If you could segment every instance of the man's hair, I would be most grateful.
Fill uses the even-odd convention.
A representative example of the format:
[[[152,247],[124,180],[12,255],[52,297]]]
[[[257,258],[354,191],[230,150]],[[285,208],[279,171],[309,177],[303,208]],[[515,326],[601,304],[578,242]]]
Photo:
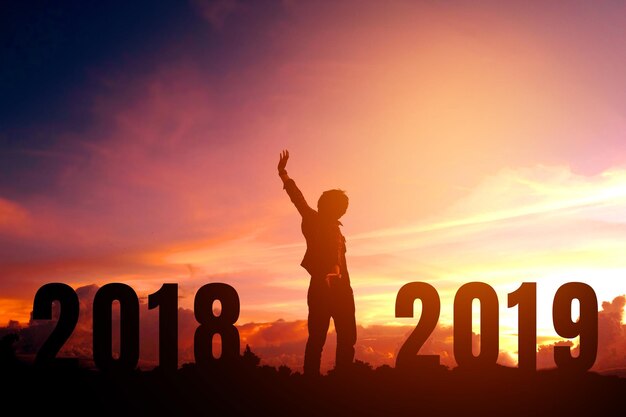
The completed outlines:
[[[321,215],[330,217],[334,219],[339,219],[347,210],[349,200],[344,190],[336,189],[331,189],[322,193],[317,203],[318,211]]]

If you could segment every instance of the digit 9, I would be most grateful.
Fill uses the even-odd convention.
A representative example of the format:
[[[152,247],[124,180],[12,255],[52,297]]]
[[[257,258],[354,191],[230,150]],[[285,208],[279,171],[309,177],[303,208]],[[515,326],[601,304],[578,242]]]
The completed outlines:
[[[562,285],[556,292],[553,304],[553,322],[556,332],[561,336],[567,338],[580,337],[579,346],[579,355],[573,358],[570,346],[554,346],[554,360],[559,369],[567,371],[585,371],[591,368],[596,360],[598,340],[598,305],[595,293],[589,285],[579,282],[573,282]],[[580,308],[580,315],[578,321],[573,321],[571,317],[571,308],[573,299],[579,300]]]

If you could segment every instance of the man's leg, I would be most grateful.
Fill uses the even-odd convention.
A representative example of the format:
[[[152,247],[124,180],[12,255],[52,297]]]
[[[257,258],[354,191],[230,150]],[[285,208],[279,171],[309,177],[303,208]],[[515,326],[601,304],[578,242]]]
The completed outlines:
[[[304,373],[307,375],[319,375],[320,369],[321,355],[326,338],[331,316],[329,305],[326,292],[323,287],[312,281],[309,287],[307,299],[309,308],[308,321],[308,330],[309,336],[306,345],[304,363]]]
[[[333,318],[337,335],[336,366],[336,370],[342,370],[350,367],[353,362],[355,353],[354,346],[356,342],[356,327],[354,298],[352,290],[349,286],[338,294],[333,305]]]

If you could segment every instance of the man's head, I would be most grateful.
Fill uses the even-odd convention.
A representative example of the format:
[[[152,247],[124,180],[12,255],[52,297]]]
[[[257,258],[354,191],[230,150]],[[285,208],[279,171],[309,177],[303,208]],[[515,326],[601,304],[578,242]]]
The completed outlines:
[[[320,197],[317,204],[319,214],[324,217],[337,220],[346,212],[348,205],[348,198],[343,190],[335,189],[324,191]]]

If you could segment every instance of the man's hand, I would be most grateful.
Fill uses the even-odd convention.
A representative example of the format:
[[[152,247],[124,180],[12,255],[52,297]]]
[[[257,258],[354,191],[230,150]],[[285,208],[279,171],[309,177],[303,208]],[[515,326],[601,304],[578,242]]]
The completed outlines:
[[[285,170],[287,162],[289,158],[289,154],[288,150],[284,150],[280,153],[280,157],[278,165],[278,169],[279,175],[286,174],[286,170]]]
[[[335,287],[339,282],[341,280],[342,274],[341,276],[339,265],[335,265],[332,271],[326,275],[326,282],[328,287],[331,288]]]

